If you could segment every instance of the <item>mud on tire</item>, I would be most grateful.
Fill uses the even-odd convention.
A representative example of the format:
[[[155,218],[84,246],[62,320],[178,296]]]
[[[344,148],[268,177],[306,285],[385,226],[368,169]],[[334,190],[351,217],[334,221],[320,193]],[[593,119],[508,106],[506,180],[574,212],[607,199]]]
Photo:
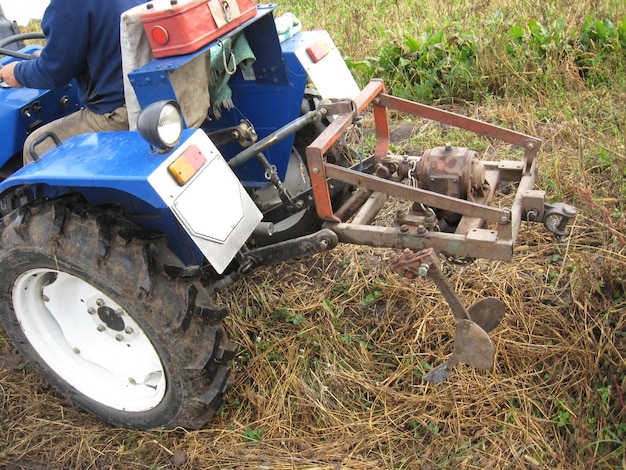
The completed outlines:
[[[221,404],[230,372],[229,362],[235,354],[235,345],[228,340],[222,321],[226,313],[211,304],[198,283],[167,248],[165,239],[139,230],[113,209],[95,209],[70,197],[54,201],[34,203],[10,214],[0,224],[0,321],[18,349],[44,378],[75,404],[117,426],[140,429],[178,426],[198,428],[206,424]]]

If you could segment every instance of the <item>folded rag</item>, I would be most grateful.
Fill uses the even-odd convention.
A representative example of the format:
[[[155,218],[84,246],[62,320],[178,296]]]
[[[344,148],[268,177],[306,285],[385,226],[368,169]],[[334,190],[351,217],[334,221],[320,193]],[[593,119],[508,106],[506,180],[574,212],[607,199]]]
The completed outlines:
[[[233,108],[234,104],[232,100],[232,91],[228,84],[230,77],[239,67],[243,73],[244,79],[254,79],[254,73],[252,67],[256,59],[244,34],[240,34],[235,38],[227,38],[211,48],[210,72],[209,87],[209,94],[211,102],[211,113],[216,119],[220,118],[223,109],[229,110]]]
[[[288,12],[275,19],[276,29],[281,43],[294,35],[298,32],[302,30],[302,24],[299,19],[296,18],[293,13]]]

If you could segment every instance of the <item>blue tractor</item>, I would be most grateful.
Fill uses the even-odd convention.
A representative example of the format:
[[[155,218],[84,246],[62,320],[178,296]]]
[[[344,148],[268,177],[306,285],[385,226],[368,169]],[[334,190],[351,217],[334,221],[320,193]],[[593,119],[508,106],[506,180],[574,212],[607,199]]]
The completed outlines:
[[[43,135],[56,145],[43,154],[33,145],[36,161],[22,168],[22,147],[28,134],[43,124],[81,108],[72,82],[58,90],[0,88],[0,219],[0,321],[11,340],[43,378],[78,405],[112,424],[132,428],[176,427],[201,428],[222,404],[237,346],[228,339],[223,320],[228,312],[212,302],[213,294],[264,265],[317,254],[344,243],[392,248],[391,267],[401,275],[428,277],[437,284],[457,323],[454,354],[424,378],[435,383],[445,380],[460,361],[484,369],[492,368],[494,351],[488,332],[497,326],[504,314],[504,303],[491,297],[466,308],[440,271],[440,255],[510,260],[522,220],[542,223],[560,238],[576,209],[564,204],[546,204],[543,191],[534,189],[540,139],[387,94],[382,81],[374,79],[360,90],[326,31],[300,31],[299,23],[289,15],[275,18],[273,5],[257,6],[254,16],[185,54],[124,58],[131,131],[80,135],[62,142],[54,135]],[[468,148],[445,144],[415,156],[391,154],[388,110],[465,129],[521,148],[521,159],[485,161]],[[0,28],[0,64],[29,59],[40,46],[12,47],[36,35]],[[376,145],[368,155],[347,141],[346,132],[362,124],[365,116],[372,122]],[[409,202],[394,221],[380,223],[376,216],[390,196]],[[505,182],[517,188],[507,204],[492,204]],[[130,27],[128,51],[141,51]]]

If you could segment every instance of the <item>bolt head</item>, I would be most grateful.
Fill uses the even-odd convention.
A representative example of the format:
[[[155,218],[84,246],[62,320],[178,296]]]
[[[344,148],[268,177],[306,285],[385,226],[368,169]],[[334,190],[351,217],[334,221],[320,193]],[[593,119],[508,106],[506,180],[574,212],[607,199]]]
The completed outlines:
[[[423,263],[419,266],[418,271],[418,275],[421,277],[426,277],[428,273],[428,271],[430,267],[427,263]]]

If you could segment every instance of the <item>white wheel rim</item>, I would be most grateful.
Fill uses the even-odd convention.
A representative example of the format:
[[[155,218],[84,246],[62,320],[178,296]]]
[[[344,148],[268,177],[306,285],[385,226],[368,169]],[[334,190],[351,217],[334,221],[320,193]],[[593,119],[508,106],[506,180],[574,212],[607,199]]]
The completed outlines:
[[[85,396],[101,404],[121,411],[136,412],[146,411],[155,408],[162,400],[166,391],[165,373],[159,357],[151,342],[139,325],[115,302],[90,284],[70,274],[50,269],[32,269],[20,275],[13,287],[13,302],[16,316],[27,339],[40,356],[55,373]]]

